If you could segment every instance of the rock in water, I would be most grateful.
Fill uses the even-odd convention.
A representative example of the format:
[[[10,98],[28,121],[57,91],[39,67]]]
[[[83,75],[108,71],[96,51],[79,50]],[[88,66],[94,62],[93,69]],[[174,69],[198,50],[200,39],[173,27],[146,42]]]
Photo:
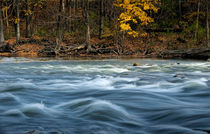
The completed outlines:
[[[206,60],[210,62],[210,58],[208,59]]]
[[[26,134],[35,134],[36,131],[37,130],[32,130],[25,133]],[[38,134],[38,132],[36,133],[37,134]]]
[[[140,66],[142,65],[138,63],[134,63],[133,66]]]

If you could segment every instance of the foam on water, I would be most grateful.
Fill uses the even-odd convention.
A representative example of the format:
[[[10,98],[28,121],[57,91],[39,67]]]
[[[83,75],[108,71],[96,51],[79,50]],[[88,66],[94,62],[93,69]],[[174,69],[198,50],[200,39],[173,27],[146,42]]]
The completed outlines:
[[[76,89],[74,87],[75,85],[70,83],[70,80],[69,82],[67,81],[57,80],[53,80],[51,81],[46,81],[42,83],[38,83],[37,85],[39,86],[39,89],[46,90],[65,90]],[[48,83],[49,84],[44,84],[44,83]]]
[[[27,62],[31,62],[34,60],[30,59],[21,57],[16,58],[10,57],[11,58],[4,57],[2,58],[0,58],[0,63],[22,63]]]
[[[147,85],[142,85],[138,86],[133,84],[122,84],[124,85],[120,88],[118,89],[135,89],[148,91],[157,92],[179,92],[184,91],[181,89],[187,89],[192,88],[190,89],[202,87],[205,88],[209,87],[208,86],[206,82],[209,81],[205,78],[201,78],[199,79],[194,79],[188,80],[183,83],[173,83],[165,81],[161,81],[156,83],[152,83]]]
[[[46,64],[48,65],[43,65],[38,68],[42,69],[57,70],[68,72],[72,72],[83,73],[89,72],[87,73],[112,73],[110,72],[117,73],[121,73],[129,71],[128,69],[118,66],[110,65],[85,65],[87,64],[79,65],[52,65]]]
[[[114,81],[109,80],[112,78],[110,77],[108,78],[99,76],[99,77],[93,79],[88,81],[84,81],[80,83],[82,84],[78,85],[80,86],[88,88],[101,89],[114,89],[113,84],[112,86],[113,82]]]
[[[190,88],[203,87],[208,87],[207,83],[205,82],[209,81],[205,78],[201,78],[199,79],[191,80],[187,81],[182,85],[184,85],[183,88]]]
[[[108,65],[110,66],[105,65],[107,66],[95,65],[89,66],[85,65],[87,66],[81,66],[74,68],[73,67],[71,71],[74,72],[93,72],[91,73],[95,72],[102,73],[100,72],[108,73],[112,73],[110,72],[116,73],[120,73],[129,71],[127,70],[129,69],[114,66]]]
[[[118,87],[114,87],[117,85],[115,83],[121,82],[119,83],[128,82],[134,82],[139,80],[139,78],[131,78],[119,77],[105,76],[97,75],[97,76],[93,78],[89,77],[84,78],[80,80],[67,80],[69,79],[63,80],[61,79],[47,80],[37,83],[40,89],[60,90],[77,89],[82,89],[80,88],[87,89],[96,89],[107,90],[122,89]],[[125,86],[121,86],[122,88]]]
[[[117,83],[133,82],[140,80],[138,79],[140,78],[128,78],[118,77],[102,76],[97,76],[97,77],[91,80],[85,81],[84,81],[80,84],[79,85],[84,87],[96,89],[112,90],[119,89],[123,89],[123,85],[122,87],[121,85],[122,88],[119,88],[119,86],[117,86]]]
[[[91,89],[106,90],[124,90],[128,89],[133,90],[131,89],[138,90],[144,90],[156,92],[179,92],[186,88],[207,87],[208,87],[207,82],[209,81],[205,78],[195,79],[187,79],[183,82],[178,82],[174,83],[166,81],[153,82],[153,83],[148,84],[136,85],[137,82],[142,82],[141,79],[140,79],[136,77],[132,78],[107,76],[106,75],[102,76],[98,74],[95,78],[87,77],[83,79],[79,80],[70,80],[66,79],[66,80],[61,79],[47,80],[33,84],[29,82],[21,83],[20,85],[24,85],[23,87],[19,87],[19,85],[20,84],[14,84],[16,88],[23,88],[29,87],[32,88],[39,87],[39,89],[50,90],[70,90],[74,89],[74,90],[83,88],[87,90]],[[10,88],[7,89],[11,89],[11,85]]]
[[[2,63],[13,63],[18,61],[14,58],[10,58],[4,57],[6,58],[1,58],[0,61]]]
[[[210,63],[208,62],[204,62],[200,63],[187,63],[189,64],[184,63],[183,65],[180,66],[190,69],[193,69],[198,71],[202,71],[209,70],[210,68]]]

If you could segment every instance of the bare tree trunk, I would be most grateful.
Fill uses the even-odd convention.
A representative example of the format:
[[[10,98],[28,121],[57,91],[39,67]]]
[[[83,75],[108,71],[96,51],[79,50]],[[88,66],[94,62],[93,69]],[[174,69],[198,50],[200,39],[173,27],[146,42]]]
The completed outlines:
[[[75,14],[76,4],[75,0],[71,0],[73,1],[73,9],[74,9],[73,13]]]
[[[81,2],[82,9],[85,9],[85,1],[83,0]]]
[[[179,20],[181,20],[182,14],[182,2],[183,1],[179,0]]]
[[[87,51],[89,52],[91,48],[90,41],[90,30],[89,21],[88,19],[86,26],[87,24],[86,35],[86,39]],[[88,17],[89,17],[89,16],[88,15]]]
[[[16,32],[17,32],[16,35],[16,40],[17,42],[20,41],[20,20],[19,7],[19,0],[16,0],[16,13],[17,17],[16,15],[17,19]]]
[[[57,55],[60,49],[60,47],[63,37],[63,29],[64,31],[63,26],[63,20],[64,22],[63,18],[65,17],[63,17],[65,10],[65,0],[60,0],[59,5],[59,11],[57,23],[56,38],[56,46],[55,50]]]
[[[4,39],[4,30],[3,30],[3,18],[2,18],[2,8],[0,7],[0,47],[4,43],[5,39]],[[1,6],[1,5],[0,5]]]
[[[6,26],[6,33],[10,33],[9,25],[9,21],[8,10],[10,8],[7,7],[5,12],[5,16]]]
[[[209,4],[209,0],[206,0],[206,4],[207,2],[206,7],[206,43],[207,47],[210,47],[209,38],[209,24],[208,11],[209,13],[208,8]]]
[[[66,27],[68,32],[71,32],[72,31],[71,27],[71,23],[72,15],[71,10],[72,0],[66,0],[66,10],[67,14],[68,18],[67,16],[68,19],[66,21]]]
[[[84,14],[85,18],[86,32],[86,45],[87,51],[88,53],[91,49],[90,38],[90,32],[89,17],[89,8],[88,10],[89,5],[89,1],[87,0],[85,0]]]
[[[62,0],[62,11],[61,9],[62,16],[64,12],[65,14],[65,0]]]
[[[78,12],[78,0],[74,0],[74,12],[77,16]]]
[[[198,5],[197,12],[196,25],[195,38],[198,42],[198,34],[199,22],[200,8],[200,0],[198,0]]]
[[[30,30],[31,34],[30,32],[31,37],[34,33],[37,33],[38,29],[38,15],[37,14],[39,13],[34,13],[34,14],[30,16],[30,21],[32,22],[30,28]],[[40,0],[34,0],[37,5],[39,1]],[[33,13],[35,7],[34,7],[30,10],[32,10]]]
[[[4,7],[4,10],[2,10],[3,14],[2,15],[3,20],[5,20],[5,24],[6,24],[6,29],[9,30],[8,26],[9,27],[8,10],[9,8],[8,7],[9,5],[6,5],[6,7]],[[7,4],[7,3],[6,3]],[[8,31],[9,32],[9,31]]]
[[[103,32],[104,20],[104,16],[103,11],[104,13],[104,7],[103,0],[99,0],[99,7],[100,13],[99,26],[99,39],[102,39]]]
[[[6,27],[9,27],[9,23],[8,14],[8,9],[7,7],[5,15],[6,21]]]
[[[78,0],[76,0],[76,15],[78,15],[78,10],[79,4]]]
[[[30,20],[31,16],[29,6],[29,0],[26,0],[26,10],[27,14],[26,19],[26,38],[28,38],[32,35],[29,34],[31,34],[30,29]]]

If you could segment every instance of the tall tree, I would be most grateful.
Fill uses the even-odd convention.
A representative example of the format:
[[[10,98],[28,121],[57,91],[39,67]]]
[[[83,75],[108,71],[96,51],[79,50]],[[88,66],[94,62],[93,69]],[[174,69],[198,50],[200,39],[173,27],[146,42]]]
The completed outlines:
[[[74,10],[76,15],[78,15],[78,0],[74,0]]]
[[[7,29],[9,26],[8,12],[9,6],[7,2],[5,2],[6,6],[4,6],[3,14],[2,15],[5,20],[6,26]]]
[[[104,22],[104,0],[99,0],[99,10],[100,14],[99,23],[99,39],[102,39],[103,30]]]
[[[31,35],[29,34],[31,34],[30,29],[30,25],[31,21],[30,23],[31,19],[31,13],[29,4],[29,0],[25,0],[26,4],[26,36],[28,39]]]
[[[18,0],[16,0],[16,38],[17,42],[20,41],[20,14],[19,7],[20,1]]]
[[[182,0],[179,0],[179,20],[181,20],[182,14]]]
[[[196,25],[195,38],[198,42],[198,35],[199,23],[200,9],[200,0],[198,0],[197,5],[197,12]]]
[[[209,36],[209,18],[208,16],[209,12],[209,8],[208,10],[209,6],[208,8],[209,4],[209,0],[206,0],[206,43],[207,47],[209,47],[210,49]]]
[[[69,32],[73,31],[71,29],[71,24],[72,14],[71,10],[72,0],[66,0],[66,12],[67,16],[66,25],[67,31]]]
[[[5,39],[4,38],[3,25],[3,21],[2,12],[2,8],[0,4],[0,46],[4,43]]]
[[[86,32],[86,45],[87,51],[88,53],[91,49],[90,38],[90,29],[89,14],[89,1],[88,0],[84,0],[85,2],[85,4],[83,14],[85,18]]]
[[[59,3],[59,10],[57,22],[56,38],[56,51],[55,49],[57,55],[60,49],[60,47],[63,37],[63,33],[64,27],[63,23],[64,19],[63,21],[64,17],[63,17],[65,10],[65,0],[60,0]]]

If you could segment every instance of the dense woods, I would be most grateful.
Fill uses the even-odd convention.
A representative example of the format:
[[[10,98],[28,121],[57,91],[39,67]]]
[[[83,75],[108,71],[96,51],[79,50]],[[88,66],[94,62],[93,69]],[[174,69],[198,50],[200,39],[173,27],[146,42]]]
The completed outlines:
[[[0,45],[2,46],[7,45],[12,51],[16,51],[20,50],[14,47],[24,45],[23,48],[27,48],[27,45],[34,44],[38,45],[37,52],[42,53],[55,55],[90,54],[104,54],[106,53],[120,55],[130,55],[138,53],[145,55],[154,53],[158,53],[158,51],[179,49],[200,48],[206,48],[210,47],[209,38],[209,0],[0,0]]]

